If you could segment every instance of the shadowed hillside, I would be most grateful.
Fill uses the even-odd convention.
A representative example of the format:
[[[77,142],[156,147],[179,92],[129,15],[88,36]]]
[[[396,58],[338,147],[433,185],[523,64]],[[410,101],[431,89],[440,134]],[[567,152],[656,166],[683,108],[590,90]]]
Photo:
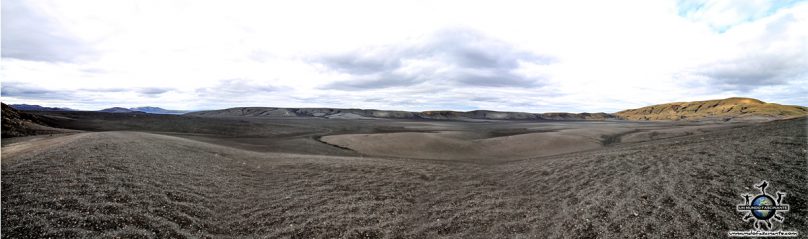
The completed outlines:
[[[49,127],[50,124],[48,119],[37,115],[19,111],[1,102],[2,106],[2,138],[25,136],[31,135],[59,133],[71,131],[69,130],[60,129]]]
[[[634,109],[625,110],[615,113],[618,117],[629,120],[740,120],[752,120],[769,119],[790,118],[808,115],[808,108],[800,106],[784,105],[772,103],[767,103],[756,99],[748,98],[733,97],[725,99],[704,101],[684,102],[679,102],[655,105]]]

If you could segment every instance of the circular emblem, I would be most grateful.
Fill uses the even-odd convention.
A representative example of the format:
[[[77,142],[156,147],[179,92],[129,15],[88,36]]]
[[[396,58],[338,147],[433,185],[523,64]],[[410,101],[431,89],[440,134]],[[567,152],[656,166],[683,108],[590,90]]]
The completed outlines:
[[[759,195],[755,197],[751,204],[753,206],[776,206],[775,200],[769,196],[764,194],[765,195]],[[754,217],[760,220],[766,220],[770,218],[775,215],[775,209],[771,209],[767,210],[751,210]]]

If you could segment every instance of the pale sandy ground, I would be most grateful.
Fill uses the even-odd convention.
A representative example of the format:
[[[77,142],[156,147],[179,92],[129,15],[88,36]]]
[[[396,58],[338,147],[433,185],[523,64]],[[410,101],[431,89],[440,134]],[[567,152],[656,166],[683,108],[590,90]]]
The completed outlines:
[[[617,143],[637,142],[703,133],[733,127],[735,125],[724,124],[674,126],[668,125],[638,127],[634,125],[582,122],[575,125],[560,123],[549,123],[539,126],[532,124],[525,128],[526,131],[535,130],[539,133],[525,133],[513,135],[486,137],[477,132],[467,129],[456,129],[439,123],[425,124],[408,127],[437,130],[451,130],[453,131],[408,132],[361,134],[341,134],[322,136],[321,141],[344,148],[353,150],[363,155],[386,157],[427,159],[458,160],[464,161],[473,160],[483,162],[532,158],[598,149]]]
[[[414,133],[409,132],[405,133],[357,134],[324,136],[320,138],[325,142],[354,150],[364,155],[427,159],[460,160],[475,160],[479,161],[496,160],[503,160],[552,155],[601,148],[601,142],[598,138],[564,132],[533,133],[482,139],[467,139],[463,133],[452,132]]]
[[[69,134],[61,133],[63,134],[58,134],[30,136],[11,138],[3,139],[2,156],[5,158],[14,158],[21,154],[27,154],[34,153],[43,148],[59,145],[74,141],[81,138],[86,137],[86,134]]]
[[[7,238],[65,238],[88,237],[163,238],[175,237],[254,238],[691,238],[726,237],[726,230],[745,230],[751,227],[734,208],[744,201],[740,194],[756,192],[752,185],[767,179],[775,190],[789,193],[784,202],[791,206],[782,228],[808,233],[808,148],[805,119],[718,129],[710,132],[635,143],[618,143],[587,151],[509,161],[480,162],[393,158],[323,156],[252,151],[177,137],[139,132],[94,132],[10,143],[2,147],[2,237]],[[512,135],[534,139],[536,135]]]

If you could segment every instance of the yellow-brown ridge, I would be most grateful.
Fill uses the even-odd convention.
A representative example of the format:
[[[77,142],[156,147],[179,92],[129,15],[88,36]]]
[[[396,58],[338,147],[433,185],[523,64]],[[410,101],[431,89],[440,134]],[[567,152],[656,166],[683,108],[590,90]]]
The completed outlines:
[[[707,119],[711,118],[720,119],[729,119],[744,118],[748,119],[757,118],[768,118],[773,119],[790,118],[808,115],[808,107],[789,105],[783,105],[772,103],[767,103],[753,98],[733,97],[732,98],[702,101],[684,102],[678,102],[654,105],[635,109],[626,110],[615,113],[618,117],[629,120],[686,120]]]

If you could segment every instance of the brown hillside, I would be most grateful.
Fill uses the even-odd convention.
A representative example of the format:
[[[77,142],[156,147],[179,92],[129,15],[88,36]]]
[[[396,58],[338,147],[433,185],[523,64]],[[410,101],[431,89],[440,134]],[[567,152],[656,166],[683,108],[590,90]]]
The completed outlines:
[[[725,99],[688,102],[679,102],[655,105],[640,108],[621,111],[616,113],[618,117],[629,120],[706,120],[765,119],[776,119],[789,118],[808,115],[808,108],[801,106],[783,105],[772,103],[767,103],[756,99],[748,98],[734,97]]]

